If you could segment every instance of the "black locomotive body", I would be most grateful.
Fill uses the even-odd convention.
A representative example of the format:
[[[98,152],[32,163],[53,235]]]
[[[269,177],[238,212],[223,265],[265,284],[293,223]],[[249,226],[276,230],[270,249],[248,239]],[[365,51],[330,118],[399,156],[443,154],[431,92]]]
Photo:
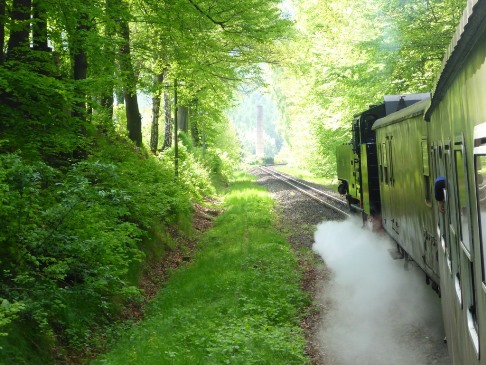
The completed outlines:
[[[393,113],[389,113],[374,121],[370,128],[357,122],[364,113],[353,120],[353,142],[338,149],[338,177],[341,181],[340,192],[345,194],[350,202],[381,221],[384,229],[397,243],[406,255],[411,257],[425,272],[428,280],[440,287],[444,324],[450,356],[454,365],[486,365],[486,254],[486,0],[468,0],[463,17],[443,61],[443,67],[432,97]],[[370,156],[375,156],[376,168],[369,168]],[[371,133],[362,138],[361,133],[369,129]],[[378,193],[379,199],[378,204],[374,200]],[[359,135],[357,140],[357,123]]]
[[[338,191],[345,196],[351,208],[362,211],[365,216],[379,216],[381,211],[380,190],[378,172],[378,158],[375,132],[373,128],[375,121],[398,110],[402,109],[430,96],[430,94],[411,94],[407,95],[396,95],[386,96],[381,104],[371,106],[365,111],[354,116],[352,124],[352,138],[351,143],[337,147],[337,174],[339,182]]]
[[[349,144],[338,147],[338,176],[340,183],[338,189],[341,194],[345,195],[351,207],[364,210],[368,214],[379,209],[379,187],[375,178],[377,171],[377,160],[376,153],[375,134],[372,130],[373,122],[386,115],[384,104],[371,106],[366,112],[356,115],[352,125],[352,139]]]

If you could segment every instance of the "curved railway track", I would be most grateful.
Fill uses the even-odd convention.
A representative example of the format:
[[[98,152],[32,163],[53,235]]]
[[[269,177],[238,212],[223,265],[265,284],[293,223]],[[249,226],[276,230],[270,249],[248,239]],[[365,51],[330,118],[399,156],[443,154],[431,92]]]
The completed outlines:
[[[314,200],[338,213],[346,218],[352,216],[347,212],[343,210],[347,208],[347,203],[345,200],[337,198],[321,190],[315,188],[311,186],[300,180],[294,178],[294,177],[284,174],[266,166],[260,166],[259,168],[264,172],[285,183],[291,186],[296,190],[297,190],[308,196]]]

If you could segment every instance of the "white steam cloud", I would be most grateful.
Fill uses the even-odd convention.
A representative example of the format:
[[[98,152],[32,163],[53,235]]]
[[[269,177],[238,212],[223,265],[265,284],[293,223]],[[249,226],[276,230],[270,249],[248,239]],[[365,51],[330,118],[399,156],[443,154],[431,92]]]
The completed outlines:
[[[332,273],[332,278],[322,290],[322,303],[325,309],[325,316],[320,333],[321,348],[325,354],[327,364],[331,365],[450,365],[446,346],[443,342],[443,330],[440,300],[430,287],[425,285],[425,275],[412,261],[408,266],[408,270],[404,270],[404,260],[394,260],[390,254],[396,247],[386,235],[374,233],[362,228],[360,220],[348,220],[343,222],[327,222],[319,225],[315,237],[314,250],[319,253]]]

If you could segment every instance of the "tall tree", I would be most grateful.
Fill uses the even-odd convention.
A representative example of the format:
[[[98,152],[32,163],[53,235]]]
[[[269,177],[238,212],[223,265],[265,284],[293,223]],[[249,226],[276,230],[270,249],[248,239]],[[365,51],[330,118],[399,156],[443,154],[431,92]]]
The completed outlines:
[[[88,4],[85,0],[78,2],[79,6],[75,11],[74,17],[75,21],[74,32],[71,33],[70,38],[70,47],[73,63],[73,75],[76,85],[76,97],[77,101],[72,115],[83,120],[86,118],[86,92],[82,84],[83,80],[86,80],[88,73],[87,37],[91,29],[90,18],[88,11]]]
[[[29,35],[30,31],[31,8],[32,2],[31,0],[13,0],[10,12],[10,35],[8,43],[8,50],[7,57],[10,59],[15,59],[20,60],[25,56],[30,49]]]
[[[141,115],[139,109],[137,97],[137,79],[134,72],[131,53],[129,18],[130,14],[128,8],[124,2],[124,0],[117,0],[120,7],[125,10],[124,15],[126,15],[119,20],[119,26],[121,38],[120,49],[120,68],[124,79],[123,82],[123,86],[126,112],[128,136],[137,146],[142,146],[142,126]]]
[[[32,15],[33,21],[32,30],[33,48],[34,50],[45,51],[50,51],[48,44],[47,7],[46,0],[32,0],[33,16]]]
[[[164,112],[165,110],[164,117],[164,140],[162,148],[162,150],[164,150],[170,147],[172,143],[172,125],[171,108],[171,104],[170,97],[166,89],[164,92]]]
[[[101,66],[103,83],[100,86],[101,91],[100,104],[104,111],[106,124],[112,122],[114,108],[114,85],[115,71],[116,49],[115,39],[116,35],[116,30],[118,19],[116,9],[116,0],[106,0],[105,4],[104,23],[105,21],[104,32],[104,42],[101,50],[102,54],[102,62]]]
[[[150,148],[153,153],[157,152],[158,147],[159,127],[160,108],[162,87],[165,76],[167,74],[167,70],[164,70],[163,72],[154,77],[154,91],[152,97],[152,120],[151,129]]]
[[[185,81],[187,86],[179,90],[179,105],[189,105],[200,88],[207,88],[212,91],[212,98],[218,95],[219,100],[227,102],[238,84],[244,80],[257,79],[259,62],[273,61],[271,41],[277,38],[284,38],[290,24],[287,20],[279,17],[278,2],[273,0],[267,1],[244,0],[237,4],[220,2],[215,4],[194,0],[186,2],[150,2],[144,7],[137,10],[137,6],[132,7],[137,15],[137,23],[132,29],[132,38],[134,53],[138,67],[144,64],[144,55],[156,53],[154,59],[163,59],[166,64],[170,64],[170,72],[167,76],[170,81],[176,78]],[[147,78],[146,83],[150,83],[154,73],[147,69],[156,63],[151,61],[146,64],[147,70],[142,69],[141,76]],[[205,99],[199,99],[201,113],[206,110]],[[222,103],[218,113],[223,114],[226,104]],[[212,115],[205,114],[210,124]],[[140,22],[141,17],[147,22]],[[146,49],[149,41],[150,48]]]
[[[3,62],[4,58],[5,33],[6,13],[6,0],[0,0],[0,66]]]

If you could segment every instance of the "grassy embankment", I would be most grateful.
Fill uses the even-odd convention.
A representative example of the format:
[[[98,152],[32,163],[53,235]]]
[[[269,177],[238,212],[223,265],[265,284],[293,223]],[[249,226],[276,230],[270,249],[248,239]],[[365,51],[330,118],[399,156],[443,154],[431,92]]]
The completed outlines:
[[[249,177],[245,176],[232,184],[231,192],[225,198],[224,213],[218,217],[213,228],[206,232],[200,243],[200,250],[188,265],[176,271],[158,296],[150,305],[146,319],[124,335],[121,341],[105,356],[97,360],[95,364],[182,364],[308,364],[304,352],[304,341],[299,324],[301,312],[308,302],[308,297],[301,291],[299,283],[300,275],[295,257],[290,247],[281,234],[276,231],[274,223],[273,203],[267,192],[254,184]]]

